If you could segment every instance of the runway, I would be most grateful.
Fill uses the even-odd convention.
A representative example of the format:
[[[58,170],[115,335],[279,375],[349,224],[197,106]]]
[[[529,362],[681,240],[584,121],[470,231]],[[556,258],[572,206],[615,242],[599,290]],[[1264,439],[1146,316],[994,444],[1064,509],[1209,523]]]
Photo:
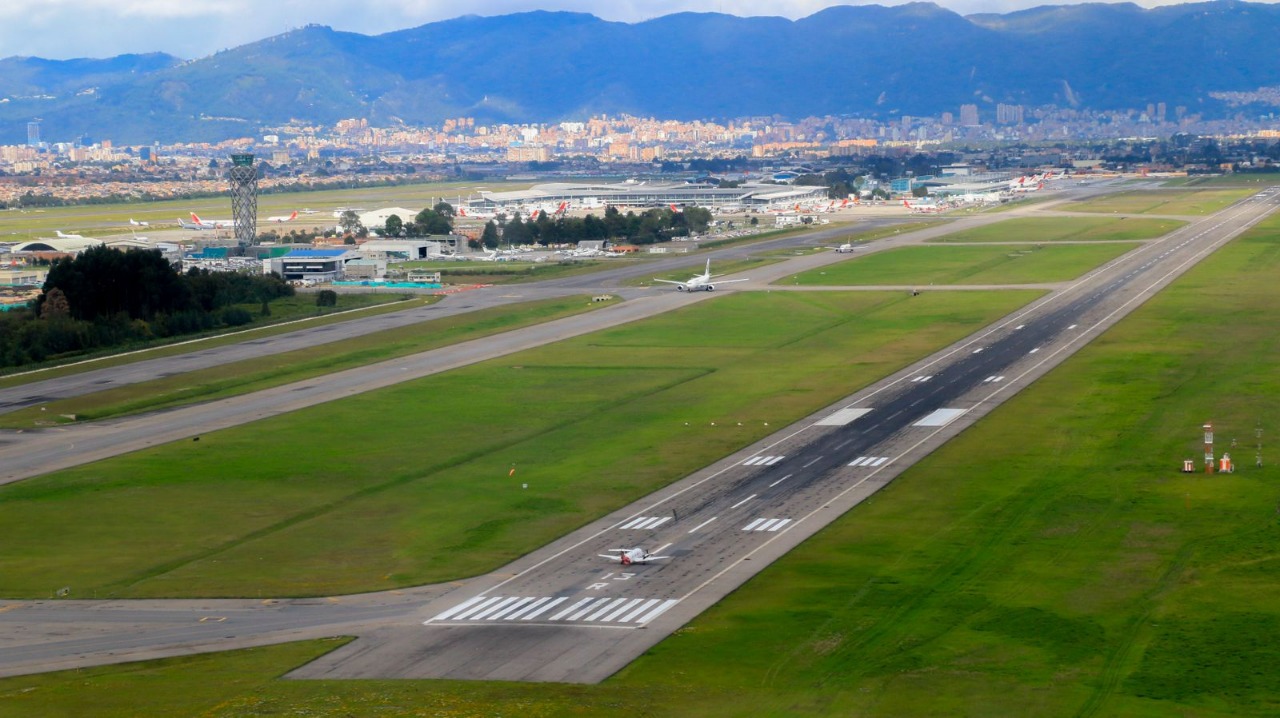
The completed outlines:
[[[488,575],[453,584],[364,596],[284,602],[228,601],[7,602],[0,605],[0,676],[328,635],[358,635],[358,640],[290,674],[295,678],[440,678],[596,682],[615,672],[946,441],[1055,366],[1210,253],[1276,209],[1277,192],[1271,190],[1143,246],[971,336],[644,499],[599,520]],[[608,549],[642,546],[672,559],[625,567],[598,557]],[[790,263],[777,267],[781,277],[799,270]]]

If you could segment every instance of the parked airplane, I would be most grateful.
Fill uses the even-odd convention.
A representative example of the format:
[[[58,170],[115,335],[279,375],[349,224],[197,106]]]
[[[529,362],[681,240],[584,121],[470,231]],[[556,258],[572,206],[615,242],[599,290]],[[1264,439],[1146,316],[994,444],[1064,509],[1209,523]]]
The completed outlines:
[[[496,217],[496,213],[490,211],[471,209],[461,207],[456,211],[459,217],[467,219],[492,219]]]
[[[667,280],[655,278],[654,281],[663,283],[667,283],[676,285],[678,291],[690,292],[703,290],[708,291],[714,291],[716,285],[711,282],[713,278],[724,275],[712,275],[710,272],[710,259],[708,259],[704,273],[700,275],[696,275],[683,282],[671,280]],[[748,281],[745,277],[744,279],[727,280],[717,283],[726,283]]]
[[[904,198],[903,202],[903,206],[916,213],[928,213],[941,211],[941,207],[936,204],[918,202],[914,205]]]
[[[149,222],[145,221],[137,221],[131,218],[130,218],[128,223],[132,226],[142,226],[144,227],[149,226]]]
[[[619,549],[608,549],[610,553],[597,555],[603,558],[620,561],[621,565],[644,564],[651,560],[658,560],[672,558],[669,556],[659,556],[651,554],[641,547],[635,547],[630,549],[621,548]]]
[[[234,228],[236,224],[234,220],[203,220],[192,211],[190,215],[193,224],[200,229],[230,229]],[[192,228],[183,223],[183,228]]]
[[[56,230],[55,233],[58,238],[69,239],[85,239],[84,235],[76,234],[64,234],[61,230]]]
[[[294,211],[290,216],[273,216],[265,218],[266,222],[282,223],[291,221],[297,218],[298,215],[298,211]]]

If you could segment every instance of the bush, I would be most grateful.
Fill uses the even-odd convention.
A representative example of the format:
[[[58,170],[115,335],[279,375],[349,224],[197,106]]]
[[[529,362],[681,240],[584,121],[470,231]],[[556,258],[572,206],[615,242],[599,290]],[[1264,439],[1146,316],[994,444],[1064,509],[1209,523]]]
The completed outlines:
[[[240,326],[253,322],[253,317],[251,313],[245,309],[240,307],[227,307],[221,313],[221,319],[224,324],[228,326]]]
[[[316,298],[316,307],[333,307],[337,305],[338,296],[335,291],[326,289],[318,292]]]

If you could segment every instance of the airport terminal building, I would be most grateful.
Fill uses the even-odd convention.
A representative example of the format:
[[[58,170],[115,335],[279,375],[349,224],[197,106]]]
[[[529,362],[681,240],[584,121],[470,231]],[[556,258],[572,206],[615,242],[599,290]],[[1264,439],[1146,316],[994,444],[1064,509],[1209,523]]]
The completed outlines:
[[[606,184],[550,183],[537,185],[527,190],[500,192],[481,192],[481,200],[471,202],[470,208],[485,211],[512,211],[527,208],[553,209],[565,201],[574,209],[603,208],[607,206],[630,209],[675,206],[696,206],[710,209],[723,208],[766,210],[788,208],[798,203],[818,202],[827,200],[826,187],[767,184],[753,184],[732,188],[722,188],[715,185],[672,182],[627,181],[623,183]]]

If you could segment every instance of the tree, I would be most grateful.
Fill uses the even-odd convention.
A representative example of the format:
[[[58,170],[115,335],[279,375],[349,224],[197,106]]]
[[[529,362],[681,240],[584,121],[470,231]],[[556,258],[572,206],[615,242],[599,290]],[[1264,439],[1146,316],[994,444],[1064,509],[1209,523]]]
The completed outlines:
[[[499,233],[495,222],[490,221],[485,224],[483,232],[480,239],[480,243],[487,249],[495,249],[499,244]]]
[[[453,228],[449,218],[432,209],[425,209],[415,217],[413,224],[417,233],[423,235],[447,235],[452,233]]]
[[[333,307],[337,305],[338,296],[336,292],[332,290],[325,289],[318,292],[316,298],[316,307]]]
[[[356,213],[350,209],[342,213],[339,219],[339,225],[346,233],[358,233],[363,227]]]
[[[438,214],[451,220],[456,217],[455,208],[447,202],[441,201],[436,204],[432,209]]]
[[[386,220],[384,228],[383,235],[389,237],[396,237],[401,236],[404,229],[404,224],[402,220],[398,215],[392,214]]]

